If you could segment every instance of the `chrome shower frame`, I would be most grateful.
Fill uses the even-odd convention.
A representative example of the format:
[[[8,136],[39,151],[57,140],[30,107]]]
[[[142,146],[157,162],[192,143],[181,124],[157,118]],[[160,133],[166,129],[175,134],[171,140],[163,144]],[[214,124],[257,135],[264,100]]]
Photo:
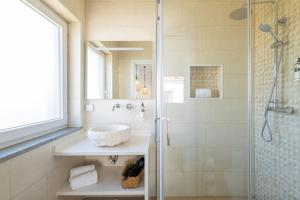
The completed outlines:
[[[268,32],[272,35],[274,43],[269,47],[274,50],[274,72],[275,70],[274,80],[272,86],[272,88],[268,101],[267,101],[264,113],[264,119],[265,117],[261,131],[261,136],[265,142],[271,142],[273,139],[273,135],[268,119],[268,115],[270,111],[291,114],[295,111],[292,107],[285,107],[279,106],[278,97],[278,82],[281,64],[282,64],[283,54],[284,43],[279,39],[278,34],[279,25],[283,25],[286,24],[287,20],[286,18],[280,18],[279,20],[278,8],[279,10],[278,4],[278,0],[274,1],[270,1],[269,3],[272,3],[274,7],[274,30],[273,32],[270,26],[265,24],[265,25],[261,24],[260,29],[264,32]],[[269,138],[265,138],[265,132],[266,128],[268,129],[269,133]],[[264,26],[268,26],[269,30],[268,29],[264,30]],[[260,2],[258,3],[262,3],[264,2]]]
[[[281,62],[279,61],[278,60],[278,48],[281,48],[281,44],[282,45],[284,44],[279,40],[280,39],[273,36],[277,36],[278,38],[279,25],[285,25],[287,21],[287,20],[285,17],[281,18],[279,18],[279,9],[278,0],[269,0],[265,1],[255,1],[250,4],[256,5],[263,4],[272,4],[274,8],[274,22],[273,20],[274,28],[273,26],[274,32],[271,34],[276,34],[272,36],[275,38],[273,40],[274,42],[272,46],[270,47],[274,49],[274,69],[275,73],[274,78],[276,77],[276,74],[279,69],[278,62]],[[274,88],[273,101],[272,99],[273,108],[277,108],[278,104],[278,87],[277,80],[274,86]],[[275,45],[278,44],[280,45]]]
[[[254,1],[249,3],[249,5],[269,4],[272,4],[274,8],[274,33],[278,36],[279,24],[282,24],[282,21],[285,19],[279,19],[279,15],[278,8],[279,10],[278,4],[278,0],[267,0],[265,1]],[[275,48],[274,53],[274,69],[277,70],[278,58],[278,50],[279,49]],[[276,107],[278,102],[277,97],[277,82],[275,85],[275,91],[273,97],[273,107]],[[274,38],[274,43],[278,42],[275,39]],[[251,10],[247,11],[250,12]],[[251,18],[251,13],[250,16]],[[245,4],[244,6],[246,6]]]

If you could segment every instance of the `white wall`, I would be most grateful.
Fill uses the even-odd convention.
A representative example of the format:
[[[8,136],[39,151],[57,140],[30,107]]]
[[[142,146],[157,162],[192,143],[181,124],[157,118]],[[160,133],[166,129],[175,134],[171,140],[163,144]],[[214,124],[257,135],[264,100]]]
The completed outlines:
[[[155,41],[155,1],[153,0],[93,0],[87,0],[86,5],[86,39],[91,41],[95,40],[110,41]]]

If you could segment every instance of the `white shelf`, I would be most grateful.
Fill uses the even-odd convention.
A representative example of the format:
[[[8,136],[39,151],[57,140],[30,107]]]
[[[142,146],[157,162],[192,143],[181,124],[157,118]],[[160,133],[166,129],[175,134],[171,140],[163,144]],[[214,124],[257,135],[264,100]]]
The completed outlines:
[[[98,177],[98,183],[93,185],[76,190],[73,191],[70,187],[68,182],[65,184],[60,191],[57,192],[57,196],[141,196],[145,195],[144,181],[142,179],[139,188],[131,189],[123,189],[120,182],[122,170],[123,170],[123,167],[113,167],[109,166],[111,167],[103,167],[99,170]]]
[[[82,136],[74,138],[62,144],[56,145],[54,154],[57,156],[95,156],[100,155],[98,156],[105,155],[144,155],[148,154],[150,142],[150,135],[134,135],[130,137],[129,141],[113,147],[98,147],[90,142],[86,135],[82,135]]]

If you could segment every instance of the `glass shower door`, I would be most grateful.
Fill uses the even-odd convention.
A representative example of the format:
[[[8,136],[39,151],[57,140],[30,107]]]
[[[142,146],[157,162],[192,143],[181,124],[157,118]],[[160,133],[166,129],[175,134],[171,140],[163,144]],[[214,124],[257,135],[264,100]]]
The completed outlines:
[[[161,84],[162,88],[161,105],[159,109],[162,126],[160,142],[160,180],[158,188],[162,199],[173,200],[195,199],[200,200],[247,199],[248,177],[247,113],[247,20],[233,20],[230,16],[231,11],[242,6],[246,2],[243,0],[239,1],[217,0],[210,1],[190,0],[162,0],[161,5],[161,23],[158,29],[162,28],[161,37],[162,49],[161,68]]]

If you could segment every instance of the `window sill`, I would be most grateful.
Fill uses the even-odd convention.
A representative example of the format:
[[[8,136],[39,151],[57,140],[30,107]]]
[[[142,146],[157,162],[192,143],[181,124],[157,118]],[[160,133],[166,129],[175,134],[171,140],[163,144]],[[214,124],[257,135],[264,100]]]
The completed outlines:
[[[22,154],[37,148],[45,144],[49,143],[62,137],[70,134],[80,130],[81,129],[83,129],[80,127],[68,127],[70,128],[65,128],[61,130],[56,131],[40,137],[14,145],[13,146],[2,149],[0,149],[0,162],[1,162],[5,161]]]

